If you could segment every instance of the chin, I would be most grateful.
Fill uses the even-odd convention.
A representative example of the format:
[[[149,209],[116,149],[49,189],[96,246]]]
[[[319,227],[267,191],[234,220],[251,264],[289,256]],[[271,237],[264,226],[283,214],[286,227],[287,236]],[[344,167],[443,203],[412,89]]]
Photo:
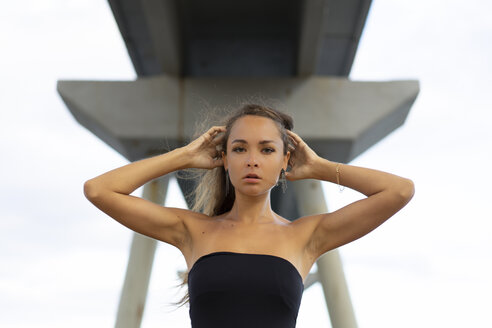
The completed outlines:
[[[266,193],[269,193],[272,188],[267,189],[263,189],[255,188],[255,190],[252,190],[252,188],[245,188],[243,189],[236,189],[236,191],[241,193],[245,195],[252,196],[258,196],[262,195]]]

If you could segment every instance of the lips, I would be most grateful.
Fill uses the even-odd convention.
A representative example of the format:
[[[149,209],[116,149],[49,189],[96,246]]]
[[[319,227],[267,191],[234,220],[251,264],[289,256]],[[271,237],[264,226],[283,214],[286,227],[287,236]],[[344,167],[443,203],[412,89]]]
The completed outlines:
[[[259,179],[261,178],[257,175],[253,173],[251,173],[247,174],[244,178],[243,176],[243,179],[251,178],[249,179]]]

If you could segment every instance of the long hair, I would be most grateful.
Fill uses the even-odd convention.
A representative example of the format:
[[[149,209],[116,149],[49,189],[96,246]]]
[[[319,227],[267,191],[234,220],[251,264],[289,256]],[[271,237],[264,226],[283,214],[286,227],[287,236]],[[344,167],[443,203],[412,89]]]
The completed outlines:
[[[211,217],[220,215],[231,210],[235,200],[235,193],[234,186],[229,182],[229,190],[226,195],[226,174],[223,165],[210,170],[205,170],[191,169],[183,170],[185,174],[177,173],[179,177],[187,179],[194,179],[199,182],[196,187],[190,194],[185,196],[193,204],[191,210],[205,214]],[[214,125],[220,125],[226,127],[222,144],[217,146],[219,157],[222,151],[227,154],[227,143],[232,127],[237,120],[243,116],[250,115],[266,117],[272,119],[276,124],[279,130],[283,143],[283,154],[286,155],[289,150],[292,152],[294,148],[288,136],[286,130],[292,130],[293,126],[293,120],[291,116],[287,114],[265,105],[248,103],[243,105],[236,110],[231,112]],[[203,120],[201,128],[197,130],[194,137],[198,137],[207,130],[212,125],[205,120]],[[188,272],[179,273],[182,282],[179,286],[187,285],[188,281]],[[189,302],[189,292],[178,302],[172,304],[181,306]],[[209,123],[205,127],[203,121]]]

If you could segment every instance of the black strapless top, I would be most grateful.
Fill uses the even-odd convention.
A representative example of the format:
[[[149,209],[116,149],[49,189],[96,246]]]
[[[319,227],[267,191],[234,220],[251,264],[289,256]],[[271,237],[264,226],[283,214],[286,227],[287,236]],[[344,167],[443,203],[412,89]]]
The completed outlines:
[[[253,328],[284,328],[295,327],[304,287],[301,275],[293,264],[286,259],[272,255],[239,253],[222,251],[208,254],[201,257],[195,262],[188,275],[188,287],[190,308],[189,312],[193,328],[240,328],[244,327]]]

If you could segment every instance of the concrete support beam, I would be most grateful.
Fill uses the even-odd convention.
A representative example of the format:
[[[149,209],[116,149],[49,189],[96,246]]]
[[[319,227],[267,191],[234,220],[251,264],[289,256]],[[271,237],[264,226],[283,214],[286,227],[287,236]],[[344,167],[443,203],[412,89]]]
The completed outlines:
[[[118,328],[137,328],[141,325],[153,263],[156,246],[156,240],[134,232],[123,288],[120,299],[115,327]],[[163,177],[150,182],[144,186],[143,198],[158,204],[164,204],[166,196],[169,179],[169,174]]]
[[[175,76],[178,71],[182,77],[217,76],[249,77],[254,76],[303,76],[307,74],[320,75],[347,76],[348,77],[372,0],[259,0],[237,1],[131,0],[108,0],[136,71],[139,77],[169,74]]]
[[[311,286],[319,281],[318,272],[311,272],[313,273],[309,273],[304,283],[304,291],[306,290]]]
[[[320,156],[339,162],[348,162],[402,124],[418,94],[419,86],[417,81],[361,82],[335,77],[283,78],[196,78],[178,79],[168,75],[125,82],[103,81],[58,81],[58,91],[74,116],[80,123],[128,159],[132,161],[155,155],[185,144],[190,141],[199,113],[208,107],[229,107],[242,100],[258,97],[277,100],[284,104],[283,109],[292,114],[295,124],[294,130],[304,138]]]
[[[325,11],[327,7],[327,0],[313,0],[311,1],[302,1],[302,16],[300,24],[300,33],[298,61],[297,67],[299,76],[302,77],[315,74],[323,38],[325,15]]]
[[[180,76],[182,72],[182,39],[177,16],[176,0],[141,0],[142,10],[145,16],[145,22],[147,23],[150,39],[157,63],[159,65],[158,70],[174,76]]]
[[[324,75],[349,76],[352,67],[360,39],[368,14],[372,0],[326,0],[327,9],[325,11],[323,29],[323,37],[319,50],[317,68],[315,74]]]
[[[322,285],[328,311],[329,311],[331,323],[333,328],[356,328],[357,326],[348,288],[343,271],[342,263],[337,249],[324,253],[317,261],[318,272],[317,277]],[[298,207],[302,216],[324,213],[328,212],[320,180],[302,180],[294,182],[294,186],[298,200]]]
[[[318,272],[318,278],[322,286],[328,311],[330,316],[331,324],[333,328],[356,328],[357,324],[348,288],[343,269],[343,265],[338,250],[333,250],[326,253],[319,258],[317,262]]]

